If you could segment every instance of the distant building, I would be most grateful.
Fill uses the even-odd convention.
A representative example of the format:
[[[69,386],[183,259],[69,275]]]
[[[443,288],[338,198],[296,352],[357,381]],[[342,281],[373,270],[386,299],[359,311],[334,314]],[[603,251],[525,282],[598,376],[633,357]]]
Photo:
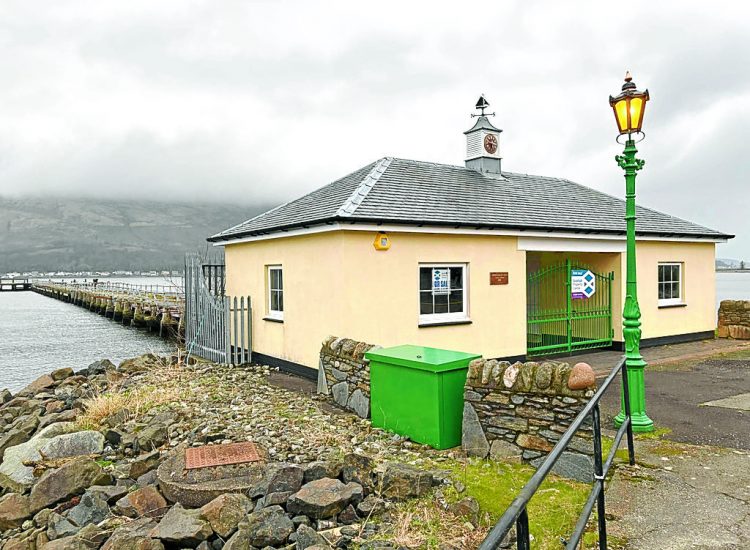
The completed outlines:
[[[280,206],[207,239],[225,250],[227,295],[253,297],[253,349],[258,359],[303,373],[315,373],[321,341],[331,334],[388,346],[409,343],[481,353],[484,357],[517,358],[603,347],[622,349],[621,314],[625,297],[625,201],[564,179],[503,172],[499,130],[486,116],[481,116],[466,133],[466,158],[464,167],[385,157],[300,198]],[[711,338],[716,325],[714,268],[715,245],[733,236],[640,206],[637,211],[639,299],[642,311],[643,345]]]

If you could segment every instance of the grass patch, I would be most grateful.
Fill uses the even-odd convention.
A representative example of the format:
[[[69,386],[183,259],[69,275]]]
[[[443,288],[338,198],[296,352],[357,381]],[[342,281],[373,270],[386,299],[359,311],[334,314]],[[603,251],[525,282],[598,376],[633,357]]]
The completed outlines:
[[[639,440],[660,440],[664,438],[669,435],[673,431],[669,428],[665,427],[655,427],[652,432],[646,432],[634,433],[635,438]]]

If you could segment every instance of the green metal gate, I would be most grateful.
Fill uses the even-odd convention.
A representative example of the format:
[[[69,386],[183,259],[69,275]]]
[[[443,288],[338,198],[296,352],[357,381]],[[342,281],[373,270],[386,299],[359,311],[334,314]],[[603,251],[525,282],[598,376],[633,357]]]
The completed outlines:
[[[585,266],[567,261],[544,268],[528,276],[527,293],[527,355],[534,356],[563,353],[586,349],[611,346],[613,338],[612,317],[612,284],[614,273],[603,274],[597,273]],[[583,284],[585,292],[579,292]]]

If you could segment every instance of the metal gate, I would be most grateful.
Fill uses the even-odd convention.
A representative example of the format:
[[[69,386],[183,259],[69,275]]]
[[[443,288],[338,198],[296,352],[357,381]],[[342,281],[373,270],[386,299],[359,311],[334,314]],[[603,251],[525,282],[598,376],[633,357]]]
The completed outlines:
[[[535,356],[572,352],[578,350],[611,346],[613,338],[612,317],[612,283],[615,273],[599,274],[585,266],[567,261],[544,268],[528,276],[527,291],[527,355]]]
[[[215,264],[204,265],[197,254],[187,254],[186,258],[185,273],[185,344],[187,352],[215,362],[236,365],[245,364],[251,362],[252,344],[252,313],[250,297],[231,298],[224,295],[224,266]]]

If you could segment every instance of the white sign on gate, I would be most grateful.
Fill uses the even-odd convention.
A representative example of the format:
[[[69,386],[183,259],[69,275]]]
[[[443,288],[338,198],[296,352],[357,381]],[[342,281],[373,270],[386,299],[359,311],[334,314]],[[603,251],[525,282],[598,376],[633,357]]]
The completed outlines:
[[[573,269],[571,272],[571,299],[587,299],[592,297],[596,291],[596,277],[590,270],[578,269]]]
[[[450,294],[450,270],[446,268],[432,268],[432,295],[443,295]]]

